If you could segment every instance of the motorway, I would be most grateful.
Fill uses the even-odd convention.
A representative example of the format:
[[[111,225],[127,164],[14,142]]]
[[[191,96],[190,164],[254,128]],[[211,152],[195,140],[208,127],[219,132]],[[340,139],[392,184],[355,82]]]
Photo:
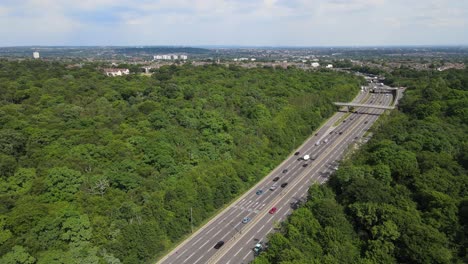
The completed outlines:
[[[352,113],[338,112],[333,116],[284,161],[262,180],[220,213],[158,262],[162,264],[171,263],[183,264],[220,263],[232,264],[247,263],[253,260],[254,256],[252,249],[258,241],[265,241],[267,234],[272,232],[277,222],[283,221],[292,210],[291,205],[299,200],[305,201],[309,186],[314,183],[322,184],[327,180],[332,171],[338,169],[338,163],[351,144],[364,141],[363,135],[385,110],[380,109],[366,108],[355,108],[359,113]],[[352,102],[379,105],[390,105],[393,99],[391,95],[383,94],[372,94],[362,91]],[[268,189],[276,182],[272,182],[275,177],[279,177],[277,189],[273,190]],[[226,242],[219,250],[212,247],[219,241]],[[307,154],[316,159],[306,161],[299,159]],[[247,223],[242,223],[244,216],[252,219]],[[273,214],[268,213],[273,206],[278,210]],[[261,195],[256,194],[257,190],[263,190]],[[283,188],[279,185],[289,183]]]

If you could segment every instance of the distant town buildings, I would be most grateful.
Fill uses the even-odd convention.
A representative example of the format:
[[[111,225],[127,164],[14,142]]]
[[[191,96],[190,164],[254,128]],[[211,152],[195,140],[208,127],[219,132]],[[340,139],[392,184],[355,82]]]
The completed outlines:
[[[249,61],[249,60],[253,62],[254,61],[256,61],[256,58],[249,58],[251,59],[247,58],[234,58],[233,61]]]
[[[313,62],[312,64],[311,62],[311,66],[314,68],[316,68],[320,66],[321,65],[317,62]]]
[[[110,68],[109,68],[105,68],[107,69],[104,69],[104,73],[108,76],[115,77],[115,76],[119,76],[128,75],[130,73],[129,70],[129,69]]]
[[[40,55],[39,56],[39,52],[33,52],[33,58],[35,59],[39,59]]]
[[[163,54],[165,55],[155,55],[153,56],[153,60],[176,60],[180,59],[183,60],[187,60],[189,56],[185,55],[167,54]]]
[[[333,68],[333,65],[331,64],[329,64],[325,67],[328,68]]]

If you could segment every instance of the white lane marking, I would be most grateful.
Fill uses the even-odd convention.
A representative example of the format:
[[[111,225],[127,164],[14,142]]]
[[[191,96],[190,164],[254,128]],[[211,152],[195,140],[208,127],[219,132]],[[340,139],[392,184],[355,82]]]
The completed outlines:
[[[273,229],[273,227],[271,227],[267,232],[268,235]]]
[[[200,261],[201,258],[205,256],[203,254],[201,257],[196,260],[193,264],[195,264],[199,261]]]
[[[266,223],[269,223],[273,218],[274,217],[270,217],[269,220],[268,219]]]
[[[234,257],[238,255],[238,253],[244,248],[241,247],[234,255]]]
[[[193,253],[186,258],[183,262],[184,263],[193,256],[196,252],[195,250]]]
[[[244,260],[251,254],[250,250],[244,257],[242,260]]]
[[[211,241],[207,240],[204,244],[199,247],[198,250],[199,250],[209,242]]]
[[[194,244],[198,243],[203,237],[202,235],[201,237],[194,242]],[[208,230],[208,232],[209,232],[209,231]]]
[[[214,237],[219,234],[222,230],[222,228],[220,228],[220,230],[214,235],[212,236]]]
[[[186,249],[177,256],[176,259],[177,259],[185,253],[188,249],[189,248]]]

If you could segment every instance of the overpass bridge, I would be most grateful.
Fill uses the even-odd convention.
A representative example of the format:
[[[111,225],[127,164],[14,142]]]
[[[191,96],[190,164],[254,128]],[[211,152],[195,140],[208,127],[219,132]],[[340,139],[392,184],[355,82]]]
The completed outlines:
[[[349,107],[356,107],[373,108],[378,109],[391,110],[395,109],[395,106],[387,106],[368,104],[350,103],[338,102],[334,102],[335,105],[339,106],[343,106],[348,107],[348,111],[349,109]]]
[[[371,92],[374,93],[390,93],[394,94],[394,93],[399,91],[399,88],[384,86],[371,86],[367,89]]]

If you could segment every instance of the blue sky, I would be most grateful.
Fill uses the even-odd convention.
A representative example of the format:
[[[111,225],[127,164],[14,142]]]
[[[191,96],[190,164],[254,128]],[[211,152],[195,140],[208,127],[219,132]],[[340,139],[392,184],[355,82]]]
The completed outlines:
[[[258,46],[362,46],[385,45],[468,45],[468,0],[462,0],[0,0],[0,46],[35,45],[231,45]]]

